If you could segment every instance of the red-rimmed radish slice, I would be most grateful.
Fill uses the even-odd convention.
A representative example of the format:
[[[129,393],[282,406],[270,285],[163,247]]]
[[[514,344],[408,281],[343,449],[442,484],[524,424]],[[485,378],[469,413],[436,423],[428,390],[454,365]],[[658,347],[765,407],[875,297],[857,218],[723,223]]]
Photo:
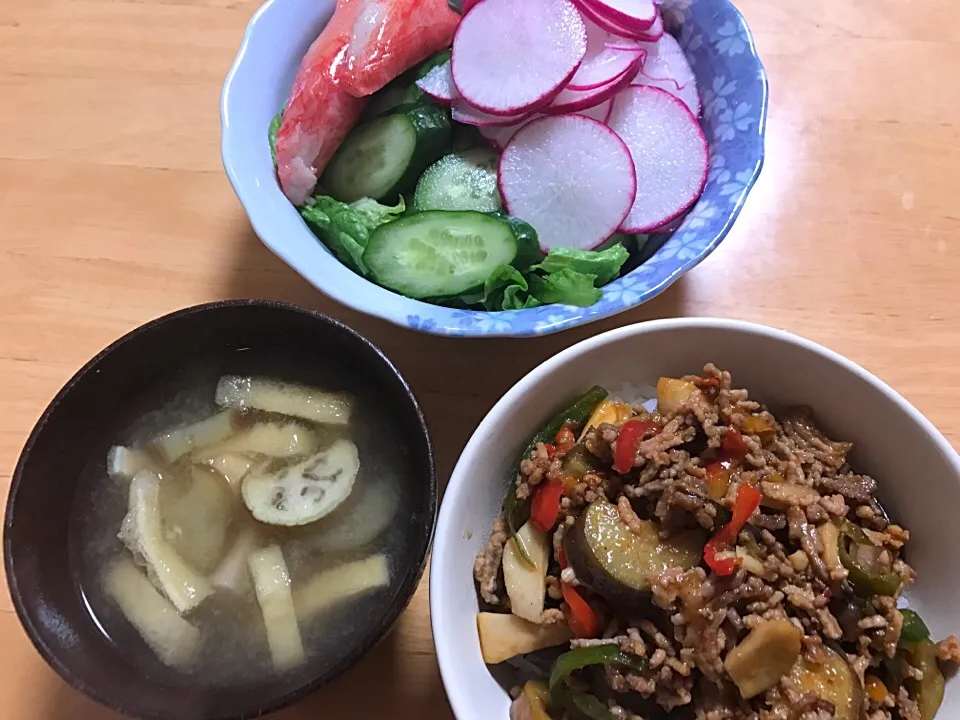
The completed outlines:
[[[655,42],[661,39],[665,34],[664,24],[661,15],[658,14],[653,24],[645,31],[636,35],[635,37],[640,40],[648,42]]]
[[[486,126],[478,128],[480,133],[496,150],[501,151],[507,146],[510,141],[526,124],[543,116],[534,115],[527,120],[508,126]]]
[[[588,19],[584,18],[588,38],[586,54],[578,69],[567,85],[566,89],[582,91],[595,89],[613,82],[629,70],[640,56],[641,60],[646,51],[638,46],[632,49],[613,48],[608,45],[608,40],[612,40],[614,36]]]
[[[615,95],[630,84],[639,72],[641,58],[638,57],[636,65],[630,69],[620,77],[607,85],[587,91],[580,91],[565,89],[558,94],[551,104],[542,110],[543,113],[552,115],[577,112],[599,105]]]
[[[601,28],[619,36],[626,37],[633,37],[636,33],[621,26],[608,18],[601,15],[591,6],[584,0],[573,0],[585,21],[589,20]]]
[[[700,94],[696,82],[692,81],[682,87],[673,79],[662,80],[649,78],[641,72],[633,80],[632,85],[657,87],[675,96],[683,102],[695,117],[699,117],[702,109],[702,104]]]
[[[516,124],[508,126],[488,126],[479,128],[480,133],[496,150],[501,151],[506,147],[511,139],[526,125],[535,120],[549,116],[539,114],[535,114],[527,119]],[[613,105],[613,99],[611,98],[595,106],[577,112],[576,114],[590,118],[605,124]]]
[[[453,82],[451,70],[451,64],[449,61],[431,69],[423,78],[417,80],[416,85],[426,94],[437,101],[450,103],[456,96],[456,90]]]
[[[613,99],[611,98],[595,106],[578,111],[577,114],[591,118],[605,124],[612,110],[613,103]]]
[[[696,81],[695,75],[678,41],[671,35],[665,34],[662,38],[651,46],[646,47],[650,49],[642,64],[642,72],[647,78],[662,80],[674,80],[678,87],[684,87],[689,84]]]
[[[623,140],[632,154],[637,176],[637,195],[629,214],[620,229],[626,233],[640,233],[662,226],[679,216],[695,203],[701,194],[706,181],[709,165],[708,145],[699,124],[684,104],[672,95],[658,88],[631,85],[616,96],[608,124]]]
[[[522,113],[514,116],[492,115],[479,110],[466,103],[462,97],[455,97],[451,105],[451,115],[454,120],[461,123],[481,127],[502,127],[517,124],[529,117],[532,113]]]
[[[452,74],[458,94],[472,106],[489,114],[513,115],[532,110],[547,103],[572,77],[587,51],[586,29],[578,9],[568,0],[481,0],[460,22],[452,47]]]
[[[644,32],[653,25],[659,13],[656,4],[651,0],[583,0],[583,3],[590,7],[595,13],[626,29],[637,32]]]
[[[654,44],[633,38],[621,36],[614,33],[608,33],[606,44],[608,48],[617,50],[638,51],[648,54],[654,51]]]
[[[499,189],[508,212],[534,226],[538,232],[542,249],[547,252],[553,248],[593,249],[609,237],[623,221],[630,209],[636,193],[636,180],[633,161],[625,144],[617,135],[599,121],[574,114],[542,118],[528,124],[516,134],[502,154],[499,167]]]

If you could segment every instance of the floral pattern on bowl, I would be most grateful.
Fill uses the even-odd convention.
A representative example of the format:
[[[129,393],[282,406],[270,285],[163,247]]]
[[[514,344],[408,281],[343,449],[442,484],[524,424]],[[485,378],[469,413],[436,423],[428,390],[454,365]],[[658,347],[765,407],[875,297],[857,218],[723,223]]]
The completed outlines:
[[[266,141],[266,125],[284,101],[302,55],[333,11],[333,0],[269,0],[250,21],[242,45],[224,84],[221,109],[223,161],[227,174],[259,237],[266,245],[319,290],[347,306],[402,326],[432,334],[458,336],[534,336],[556,332],[620,313],[656,297],[705,258],[720,244],[737,218],[763,166],[768,81],[745,20],[729,0],[663,0],[662,9],[667,26],[674,30],[697,76],[703,102],[702,124],[711,148],[711,167],[704,193],[678,229],[639,267],[604,287],[601,299],[591,307],[551,305],[531,309],[497,312],[467,311],[436,306],[396,295],[355,274],[339,263],[315,238],[279,190]]]

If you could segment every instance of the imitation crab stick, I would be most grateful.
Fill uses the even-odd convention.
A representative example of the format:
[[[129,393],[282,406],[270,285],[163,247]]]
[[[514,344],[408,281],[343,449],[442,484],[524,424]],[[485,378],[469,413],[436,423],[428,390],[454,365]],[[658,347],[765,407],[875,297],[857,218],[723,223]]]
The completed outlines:
[[[303,58],[277,135],[276,152],[279,179],[284,192],[295,205],[303,204],[315,187],[318,176],[359,118],[367,102],[366,96],[376,91],[420,61],[451,43],[458,18],[446,5],[445,0],[338,0],[334,15]]]

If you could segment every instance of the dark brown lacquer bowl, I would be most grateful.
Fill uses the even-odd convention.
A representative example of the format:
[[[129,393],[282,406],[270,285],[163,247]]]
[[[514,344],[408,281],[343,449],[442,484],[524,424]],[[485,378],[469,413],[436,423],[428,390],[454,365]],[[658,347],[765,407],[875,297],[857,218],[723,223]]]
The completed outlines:
[[[150,720],[221,720],[257,717],[290,704],[323,686],[352,666],[389,632],[417,588],[433,536],[437,504],[437,487],[433,451],[423,415],[408,385],[381,351],[351,329],[323,315],[284,304],[255,300],[219,302],[186,309],[147,323],[109,346],[82,368],[56,396],[33,429],[15,469],[5,515],[4,560],[13,603],[26,632],[46,662],[70,684],[102,704],[129,715]],[[141,414],[159,405],[179,387],[208,375],[211,389],[216,377],[225,373],[270,375],[321,386],[330,372],[355,378],[362,389],[358,402],[373,402],[376,414],[394,424],[405,451],[397,475],[412,510],[403,515],[404,531],[409,539],[401,556],[393,558],[389,610],[356,626],[334,657],[316,657],[296,672],[239,685],[205,683],[202,672],[179,673],[150,658],[136,663],[119,646],[140,640],[131,628],[130,637],[109,639],[92,620],[75,567],[78,550],[75,530],[84,506],[83,477],[106,477],[105,459],[110,446]]]

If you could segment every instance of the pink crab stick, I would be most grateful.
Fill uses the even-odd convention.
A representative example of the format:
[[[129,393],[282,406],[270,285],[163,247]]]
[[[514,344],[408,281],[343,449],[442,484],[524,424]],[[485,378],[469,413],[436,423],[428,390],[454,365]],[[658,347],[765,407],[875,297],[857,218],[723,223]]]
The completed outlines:
[[[316,186],[317,178],[360,117],[371,93],[381,88],[420,61],[450,44],[458,19],[443,0],[338,0],[334,15],[303,58],[277,135],[276,156],[279,180],[284,193],[296,205],[303,205]]]

